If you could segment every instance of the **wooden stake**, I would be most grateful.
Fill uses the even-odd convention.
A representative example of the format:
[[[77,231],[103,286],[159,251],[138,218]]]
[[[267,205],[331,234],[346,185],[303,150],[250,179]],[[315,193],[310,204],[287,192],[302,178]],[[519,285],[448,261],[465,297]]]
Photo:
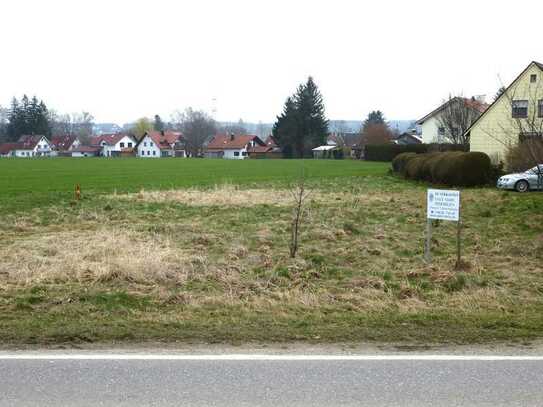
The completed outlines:
[[[426,237],[424,259],[426,263],[431,263],[432,259],[431,254],[431,249],[432,229],[432,220],[429,218],[427,219],[426,236]]]
[[[459,219],[457,223],[457,259],[456,264],[458,269],[461,265],[461,228],[462,230],[461,220]]]

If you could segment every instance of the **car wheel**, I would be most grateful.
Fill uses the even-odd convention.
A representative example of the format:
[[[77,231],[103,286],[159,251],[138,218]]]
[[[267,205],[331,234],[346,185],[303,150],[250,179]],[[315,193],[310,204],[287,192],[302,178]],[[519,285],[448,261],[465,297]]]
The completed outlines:
[[[526,192],[529,190],[529,186],[528,182],[524,180],[519,180],[515,185],[515,190],[519,192]]]

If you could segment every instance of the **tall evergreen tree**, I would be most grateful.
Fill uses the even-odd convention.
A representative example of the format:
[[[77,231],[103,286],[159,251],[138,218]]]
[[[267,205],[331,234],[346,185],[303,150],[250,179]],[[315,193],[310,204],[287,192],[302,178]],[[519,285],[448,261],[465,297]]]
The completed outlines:
[[[328,121],[325,116],[325,110],[322,96],[316,85],[310,76],[306,83],[299,85],[295,94],[286,100],[282,115],[278,117],[273,129],[274,137],[286,156],[304,157],[311,153],[311,149],[325,143],[328,132]]]
[[[34,96],[31,101],[25,94],[20,102],[14,97],[8,115],[7,138],[11,141],[17,141],[21,135],[39,135],[50,136],[51,132],[49,112],[44,102],[39,100]]]
[[[299,123],[299,131],[298,144],[296,148],[298,155],[302,156],[310,154],[312,148],[325,144],[328,132],[328,121],[325,116],[325,110],[322,96],[311,76],[309,77],[305,85],[300,85],[296,94],[295,101],[298,113]]]
[[[292,157],[294,153],[294,146],[298,132],[298,114],[295,102],[292,97],[288,97],[285,103],[282,114],[278,117],[273,127],[272,132],[275,140],[282,149],[284,156],[288,158]]]
[[[155,131],[157,131],[161,132],[165,130],[165,125],[160,116],[158,114],[154,116],[154,118],[153,127]]]

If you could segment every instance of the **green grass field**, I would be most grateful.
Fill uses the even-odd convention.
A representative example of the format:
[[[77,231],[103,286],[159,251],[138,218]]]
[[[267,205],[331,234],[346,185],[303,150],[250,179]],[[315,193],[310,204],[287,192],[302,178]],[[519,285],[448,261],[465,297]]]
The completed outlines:
[[[303,170],[306,177],[313,180],[342,177],[383,174],[388,166],[383,163],[366,163],[362,166],[360,162],[349,160],[341,161],[319,160],[259,160],[151,159],[126,158],[120,159],[86,158],[57,158],[53,159],[0,159],[0,213],[29,209],[71,200],[75,185],[80,184],[85,195],[118,192],[134,192],[143,189],[162,189],[181,188],[229,183],[244,185],[275,182],[284,184],[297,179]]]
[[[0,342],[9,345],[123,341],[203,342],[296,341],[331,342],[459,343],[529,341],[543,338],[543,194],[503,192],[490,187],[462,190],[463,244],[465,264],[461,270],[455,270],[455,224],[446,222],[435,223],[432,243],[434,260],[429,266],[423,262],[426,185],[407,181],[388,174],[388,164],[353,161],[273,160],[266,161],[94,159],[53,159],[45,160],[0,160]],[[289,186],[297,180],[303,167],[311,193],[302,225],[299,255],[293,260],[288,256],[293,204]],[[83,193],[81,201],[73,202],[73,186],[80,182]]]

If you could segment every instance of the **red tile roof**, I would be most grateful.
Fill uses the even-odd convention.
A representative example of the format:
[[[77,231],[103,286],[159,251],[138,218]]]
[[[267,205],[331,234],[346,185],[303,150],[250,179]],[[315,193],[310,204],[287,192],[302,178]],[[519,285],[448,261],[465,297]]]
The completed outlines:
[[[484,113],[489,106],[488,104],[480,101],[474,98],[462,98],[466,107],[476,110],[480,113]],[[436,109],[417,121],[416,123],[420,125],[422,124],[431,117],[445,109],[449,104],[458,99],[461,99],[458,97],[454,97],[441,105]]]
[[[12,143],[6,143],[0,144],[0,154],[4,155],[10,152],[11,151],[19,149],[22,149],[22,144],[20,143],[16,143],[10,142]]]
[[[262,146],[266,145],[262,140],[255,135],[236,135],[238,136],[221,134],[214,136],[212,140],[208,144],[207,149],[210,150],[240,149],[244,148],[252,141]]]
[[[269,145],[264,146],[256,145],[258,146],[250,147],[246,150],[250,153],[263,153],[270,152],[274,150],[274,147],[273,147]]]
[[[51,144],[52,148],[58,151],[67,151],[72,145],[76,139],[76,136],[72,136],[68,135],[66,136],[53,136],[51,139]]]
[[[91,138],[91,145],[101,145],[103,141],[104,142],[108,145],[114,145],[119,142],[122,138],[126,136],[126,134],[119,133],[117,134],[104,134],[99,136],[95,136]]]
[[[169,131],[165,131],[164,133],[156,131],[150,131],[145,134],[150,137],[158,147],[162,150],[169,150],[175,147],[175,144],[182,141],[182,134],[178,132]]]
[[[33,150],[43,137],[42,135],[24,135],[19,138],[18,143],[21,144],[21,149],[26,149]]]
[[[98,154],[101,150],[101,148],[96,146],[80,146],[76,148],[70,151],[73,151],[71,152],[90,153],[94,153]]]
[[[464,102],[465,106],[478,111],[482,114],[489,106],[487,103],[479,101],[479,100],[471,98],[464,98]]]
[[[266,138],[265,143],[267,145],[273,147],[278,147],[278,145],[273,135],[270,135]]]

